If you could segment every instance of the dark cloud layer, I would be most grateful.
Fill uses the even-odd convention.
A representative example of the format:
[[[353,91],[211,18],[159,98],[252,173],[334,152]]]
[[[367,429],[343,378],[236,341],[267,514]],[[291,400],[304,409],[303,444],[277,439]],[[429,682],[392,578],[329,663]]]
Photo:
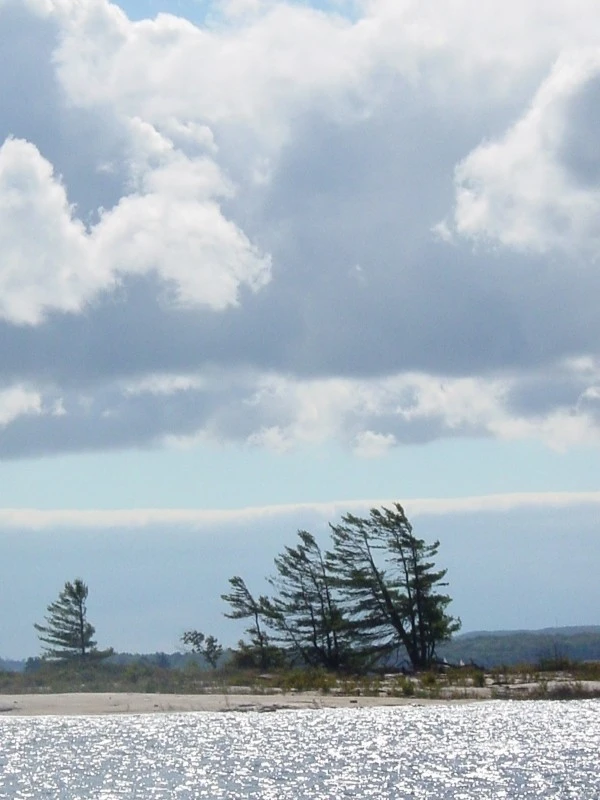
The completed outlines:
[[[596,75],[584,84],[571,98],[565,113],[567,124],[564,132],[561,150],[563,162],[568,169],[574,181],[584,187],[600,187],[600,146],[597,133],[600,125],[600,75]]]

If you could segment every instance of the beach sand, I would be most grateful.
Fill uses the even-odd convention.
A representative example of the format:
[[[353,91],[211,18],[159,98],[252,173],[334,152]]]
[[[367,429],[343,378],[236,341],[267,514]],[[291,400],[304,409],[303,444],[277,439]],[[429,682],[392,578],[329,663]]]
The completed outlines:
[[[8,716],[130,714],[201,712],[254,711],[273,711],[289,709],[352,708],[379,706],[424,705],[450,701],[395,697],[359,697],[324,695],[314,692],[272,694],[204,694],[194,695],[123,693],[77,693],[0,695],[0,714]]]

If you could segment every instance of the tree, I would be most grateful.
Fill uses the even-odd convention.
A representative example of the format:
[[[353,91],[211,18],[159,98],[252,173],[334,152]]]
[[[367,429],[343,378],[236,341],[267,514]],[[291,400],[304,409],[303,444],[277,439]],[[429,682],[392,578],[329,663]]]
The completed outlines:
[[[262,669],[268,669],[274,662],[278,661],[275,649],[269,643],[269,638],[265,629],[264,617],[266,608],[266,597],[255,599],[248,589],[243,579],[237,575],[228,580],[232,591],[228,594],[224,594],[220,597],[231,606],[232,611],[224,615],[230,619],[252,619],[252,624],[244,631],[251,637],[249,646],[241,640],[240,645],[240,651],[252,661],[256,661],[258,666]]]
[[[95,628],[88,622],[86,603],[88,595],[88,586],[78,577],[74,582],[66,582],[57,600],[47,607],[48,614],[45,618],[46,625],[34,624],[43,645],[43,655],[50,660],[97,659],[106,657],[112,654],[112,650],[98,651],[94,640]]]
[[[207,662],[215,669],[217,668],[218,661],[223,652],[223,648],[216,638],[215,636],[210,635],[205,638],[203,651],[202,652]]]
[[[208,663],[215,669],[222,654],[223,650],[216,637],[210,635],[206,637],[202,632],[195,630],[185,631],[182,637],[182,642],[191,648],[192,652],[201,654]]]
[[[371,510],[368,518],[364,519],[349,514],[343,517],[341,525],[331,525],[333,549],[327,556],[327,565],[342,600],[342,611],[347,620],[355,644],[366,654],[388,654],[398,647],[404,648],[413,667],[418,670],[430,667],[435,657],[436,644],[449,639],[460,628],[460,622],[445,612],[452,598],[438,590],[447,585],[444,581],[446,570],[436,570],[434,562],[440,543],[427,544],[416,537],[401,505],[396,502],[393,509]]]
[[[334,594],[330,576],[324,555],[313,536],[308,531],[298,531],[300,542],[296,547],[287,547],[275,560],[277,574],[268,580],[276,592],[274,597],[262,602],[262,611],[270,626],[275,632],[275,640],[294,651],[307,665],[324,667],[328,669],[338,669],[345,666],[348,655],[344,624]]]

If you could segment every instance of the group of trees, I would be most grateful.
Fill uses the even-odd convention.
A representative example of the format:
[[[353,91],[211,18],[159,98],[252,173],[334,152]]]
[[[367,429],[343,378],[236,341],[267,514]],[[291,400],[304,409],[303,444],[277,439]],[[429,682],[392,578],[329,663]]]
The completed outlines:
[[[230,578],[230,592],[221,596],[230,607],[226,617],[249,620],[248,641],[241,641],[235,655],[239,664],[267,669],[291,662],[334,670],[367,668],[376,664],[407,659],[415,670],[429,668],[436,656],[436,645],[450,639],[461,623],[446,612],[451,599],[444,591],[446,571],[434,566],[440,542],[429,544],[416,537],[400,503],[391,508],[372,509],[367,519],[347,514],[338,525],[331,525],[331,549],[323,551],[312,534],[301,529],[296,546],[287,546],[275,559],[275,574],[267,579],[273,594],[254,597],[240,575]],[[79,579],[66,583],[57,600],[49,605],[44,625],[35,624],[46,658],[53,660],[99,660],[112,654],[112,650],[97,650],[94,627],[87,620],[86,602],[89,588]],[[182,643],[201,655],[215,668],[223,651],[216,638],[191,629],[183,634]]]
[[[323,551],[311,533],[299,530],[297,545],[287,546],[275,560],[275,574],[268,579],[273,595],[254,597],[240,576],[230,578],[230,592],[222,596],[232,609],[225,615],[234,619],[249,619],[248,642],[240,642],[239,656],[265,669],[282,658],[282,652],[307,665],[335,669],[360,669],[379,663],[407,659],[415,670],[428,668],[435,659],[437,644],[450,639],[461,623],[446,612],[451,599],[444,591],[446,570],[436,569],[435,560],[440,542],[429,544],[416,537],[401,505],[396,503],[393,508],[372,509],[367,519],[347,514],[339,525],[331,525],[331,549]]]

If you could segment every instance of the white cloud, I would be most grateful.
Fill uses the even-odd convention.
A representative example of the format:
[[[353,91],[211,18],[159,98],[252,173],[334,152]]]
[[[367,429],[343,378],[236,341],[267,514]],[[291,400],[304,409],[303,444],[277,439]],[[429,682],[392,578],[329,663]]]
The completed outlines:
[[[301,101],[319,94],[336,103],[341,90],[362,84],[366,53],[354,36],[355,28],[336,17],[320,13],[302,5],[270,4],[268,12],[232,28],[201,29],[175,16],[160,14],[153,20],[132,23],[114,6],[99,1],[62,12],[66,31],[56,56],[61,80],[72,102],[85,107],[104,105],[129,118],[139,117],[161,128],[174,117],[185,124],[212,125],[226,120],[247,125],[253,136],[273,144],[286,138],[291,120],[290,115]]]
[[[33,144],[18,139],[8,139],[0,148],[0,290],[0,317],[21,324],[38,324],[48,311],[77,312],[97,292],[113,284],[110,272],[99,270],[90,260],[86,234],[83,224],[74,217],[74,209],[69,205],[65,188],[53,173],[52,167]]]
[[[124,391],[126,395],[137,395],[147,393],[158,395],[170,395],[181,391],[198,390],[202,389],[206,383],[205,379],[200,376],[190,375],[178,375],[154,374],[135,381],[128,381],[125,386]]]
[[[282,3],[227,5],[232,13],[252,11],[243,23],[201,29],[174,15],[159,14],[156,19],[134,22],[107,0],[79,3],[72,0],[48,0],[32,4],[41,13],[52,11],[63,27],[55,59],[59,77],[72,105],[100,109],[122,127],[130,141],[129,179],[134,190],[103,216],[88,241],[64,193],[53,200],[54,229],[60,232],[58,243],[44,242],[43,252],[56,254],[61,263],[64,248],[75,263],[67,291],[62,280],[42,299],[24,297],[24,287],[7,295],[5,318],[37,324],[47,309],[79,311],[100,288],[108,288],[123,274],[154,271],[173,288],[178,303],[222,309],[236,303],[241,284],[257,291],[270,280],[271,263],[221,211],[218,199],[235,191],[217,162],[219,149],[212,126],[224,125],[237,132],[232,142],[244,152],[249,184],[268,181],[278,149],[291,138],[296,117],[307,107],[320,108],[334,118],[340,113],[348,120],[374,111],[387,89],[380,76],[388,70],[419,86],[425,98],[444,98],[459,73],[466,87],[481,74],[482,65],[516,87],[525,73],[569,46],[582,45],[592,38],[586,21],[596,9],[588,0],[577,0],[577,10],[560,2],[542,5],[532,0],[519,9],[519,21],[473,0],[463,0],[449,13],[440,13],[440,4],[375,0],[363,5],[363,14],[355,22],[300,5]],[[591,226],[596,214],[596,203],[568,192],[546,159],[542,138],[552,136],[552,87],[566,83],[555,70],[529,114],[500,143],[484,145],[471,153],[457,170],[458,191],[455,225],[458,233],[499,239],[505,244],[544,247],[554,244],[546,229],[562,214],[574,225],[583,213]],[[25,243],[14,238],[9,242],[18,259],[27,258]],[[475,86],[462,93],[476,101]],[[535,36],[523,20],[523,13],[535,28]],[[49,265],[50,285],[57,272]],[[61,186],[53,181],[54,193],[60,195]],[[194,146],[205,152],[191,156]]]
[[[143,192],[124,196],[115,208],[102,214],[100,221],[88,233],[68,200],[65,188],[33,143],[9,138],[0,149],[0,245],[3,255],[0,265],[0,317],[19,324],[39,325],[49,311],[79,312],[100,293],[114,286],[124,275],[154,272],[172,287],[177,303],[186,306],[207,306],[218,310],[237,304],[239,288],[244,284],[256,292],[270,280],[270,259],[260,253],[237,226],[225,218],[213,197],[230,190],[213,163],[205,158],[190,160],[173,152],[170,144],[156,133],[152,153],[159,151],[157,167],[140,167],[140,157],[133,173]],[[146,135],[152,135],[144,125]]]
[[[589,130],[579,130],[574,143],[569,142],[573,100],[587,87],[600,82],[600,48],[591,51],[570,53],[559,58],[550,75],[543,83],[525,114],[501,139],[483,144],[468,155],[456,170],[457,196],[454,223],[458,234],[499,242],[505,246],[545,253],[564,250],[573,255],[581,254],[597,260],[600,244],[600,147],[593,154],[569,153],[569,147],[581,148],[584,138],[593,141],[597,135],[596,124]],[[575,181],[566,159],[591,155],[589,182]],[[590,97],[588,102],[595,103],[598,98]]]
[[[270,259],[260,254],[240,229],[224,217],[217,198],[232,195],[233,189],[212,158],[204,155],[191,159],[150,124],[134,117],[128,123],[131,139],[130,175],[136,191],[122,198],[116,207],[104,213],[93,232],[92,239],[102,263],[114,265],[120,274],[144,274],[153,270],[164,280],[172,284],[177,302],[184,306],[206,305],[218,311],[237,303],[239,287],[245,284],[255,291],[270,281]],[[199,139],[210,148],[211,142],[202,129]]]
[[[46,510],[26,508],[0,508],[0,529],[30,529],[34,530],[76,528],[87,530],[107,528],[146,528],[157,525],[168,525],[197,528],[214,525],[256,521],[262,519],[291,516],[306,512],[314,514],[332,522],[344,513],[365,513],[372,507],[391,506],[398,498],[337,500],[324,503],[287,504],[235,509],[160,509],[152,508],[130,509],[60,509]],[[449,498],[418,498],[403,500],[402,504],[411,518],[457,514],[506,512],[515,509],[540,508],[545,509],[600,505],[600,492],[542,492],[538,493],[519,493]]]
[[[193,433],[164,439],[166,445],[193,446],[202,441],[222,442],[243,441],[250,445],[282,453],[298,447],[336,441],[363,458],[378,458],[403,442],[428,441],[435,438],[461,436],[492,437],[507,441],[539,439],[552,449],[563,451],[575,446],[595,446],[600,444],[600,419],[596,399],[600,368],[588,359],[566,362],[540,378],[540,393],[544,392],[544,380],[551,378],[559,383],[573,386],[570,403],[551,401],[541,409],[515,406],[515,402],[526,376],[494,378],[455,378],[413,373],[368,380],[346,379],[301,380],[280,376],[246,375],[230,386],[226,408],[219,404],[211,405],[201,427]],[[219,380],[214,376],[202,384],[202,396],[208,397],[219,388]],[[182,376],[181,389],[191,388]],[[230,429],[232,417],[238,423]]]
[[[303,381],[248,374],[234,378],[226,373],[154,374],[134,380],[119,380],[102,395],[73,391],[58,397],[55,387],[36,391],[34,396],[47,416],[48,431],[52,431],[52,419],[70,413],[72,423],[78,420],[78,436],[83,436],[79,446],[89,447],[97,441],[113,443],[125,424],[132,440],[178,448],[238,444],[283,453],[308,446],[320,446],[335,441],[361,458],[378,458],[404,443],[416,443],[457,436],[492,437],[507,441],[539,440],[555,450],[565,451],[572,447],[600,445],[600,416],[597,399],[597,376],[583,376],[570,366],[555,376],[556,381],[573,383],[572,402],[566,403],[551,399],[538,408],[520,404],[521,380],[453,379],[422,375],[401,375],[378,380],[341,380]],[[44,437],[37,436],[36,451],[45,452]],[[543,380],[538,389],[534,381],[531,391],[545,393]]]
[[[504,418],[490,425],[490,431],[502,439],[509,440],[522,440],[526,439],[542,441],[551,448],[560,452],[565,452],[572,447],[579,446],[600,446],[600,426],[598,418],[584,412],[560,409],[543,416],[521,417],[505,415]]]
[[[597,33],[589,23],[596,18],[597,8],[594,0],[533,0],[483,3],[476,0],[457,0],[450,9],[442,0],[369,0],[366,4],[367,20],[380,25],[382,39],[387,40],[392,51],[395,37],[401,37],[403,43],[419,57],[421,67],[433,57],[441,57],[444,68],[448,57],[451,71],[460,75],[463,81],[478,73],[487,80],[491,79],[495,88],[507,87],[517,71],[525,71],[555,57],[560,50],[576,45],[583,46],[597,42]],[[455,91],[452,98],[460,99]]]
[[[261,255],[239,228],[224,218],[217,204],[212,202],[198,202],[184,198],[174,199],[167,194],[154,193],[145,195],[129,196],[121,200],[117,207],[103,216],[94,234],[101,262],[118,265],[120,274],[143,274],[154,271],[164,280],[172,284],[177,304],[184,306],[207,306],[218,311],[237,303],[239,288],[245,284],[256,292],[270,280],[270,260]]]
[[[40,394],[21,386],[14,386],[6,389],[0,390],[0,427],[7,426],[16,419],[24,415],[39,415],[42,411],[42,400]]]
[[[585,130],[585,119],[572,116],[575,101],[600,78],[595,1],[529,0],[518,7],[460,0],[450,10],[439,0],[375,0],[355,5],[348,17],[292,3],[242,1],[221,5],[203,28],[168,13],[135,23],[107,0],[28,0],[28,7],[52,17],[59,30],[52,61],[63,102],[97,124],[98,137],[115,130],[118,146],[85,166],[91,176],[114,176],[120,194],[83,225],[58,162],[54,169],[42,140],[8,139],[0,151],[0,318],[13,324],[37,326],[62,314],[86,314],[89,340],[100,352],[109,334],[108,294],[131,277],[150,276],[160,285],[166,350],[150,344],[135,379],[124,374],[142,355],[143,335],[107,368],[96,384],[63,391],[64,366],[46,400],[74,409],[89,394],[89,424],[100,407],[105,419],[123,419],[160,394],[182,426],[169,430],[169,415],[152,406],[155,423],[138,435],[154,442],[238,441],[278,451],[335,440],[367,458],[404,443],[457,435],[539,439],[557,448],[598,441],[598,416],[593,391],[600,377],[572,368],[561,373],[570,390],[546,408],[516,407],[513,401],[543,351],[545,371],[561,372],[564,354],[595,352],[597,337],[584,320],[596,318],[591,277],[560,319],[565,329],[545,351],[557,325],[549,309],[558,304],[576,256],[596,257],[600,184],[576,182],[569,156],[581,151],[568,136]],[[557,288],[535,287],[520,297],[520,252],[544,253]],[[135,325],[152,325],[159,311],[135,307]],[[472,243],[492,243],[498,260],[472,255]],[[76,152],[80,130],[62,129]],[[96,329],[95,304],[101,308],[107,330]],[[431,228],[445,214],[435,246]],[[78,364],[89,374],[96,374],[96,364]],[[203,409],[190,410],[195,392]],[[455,167],[455,205],[449,207]],[[224,312],[216,323],[207,310]]]
[[[250,446],[261,448],[277,453],[284,453],[292,449],[295,444],[283,430],[278,426],[271,426],[269,427],[263,427],[253,433],[248,437],[247,442]]]
[[[361,458],[377,458],[386,454],[397,443],[394,434],[382,434],[371,431],[363,431],[356,435],[355,442],[354,453]]]
[[[461,428],[467,426],[475,429],[486,426],[492,420],[500,415],[508,388],[507,380],[472,378],[451,378],[439,379],[434,376],[415,375],[400,378],[398,390],[401,396],[407,396],[412,399],[407,403],[401,401],[396,409],[399,416],[407,421],[429,418],[440,417],[449,430]]]
[[[222,14],[227,18],[234,20],[241,18],[247,18],[251,16],[255,16],[263,12],[273,5],[274,0],[219,0],[218,7]]]

